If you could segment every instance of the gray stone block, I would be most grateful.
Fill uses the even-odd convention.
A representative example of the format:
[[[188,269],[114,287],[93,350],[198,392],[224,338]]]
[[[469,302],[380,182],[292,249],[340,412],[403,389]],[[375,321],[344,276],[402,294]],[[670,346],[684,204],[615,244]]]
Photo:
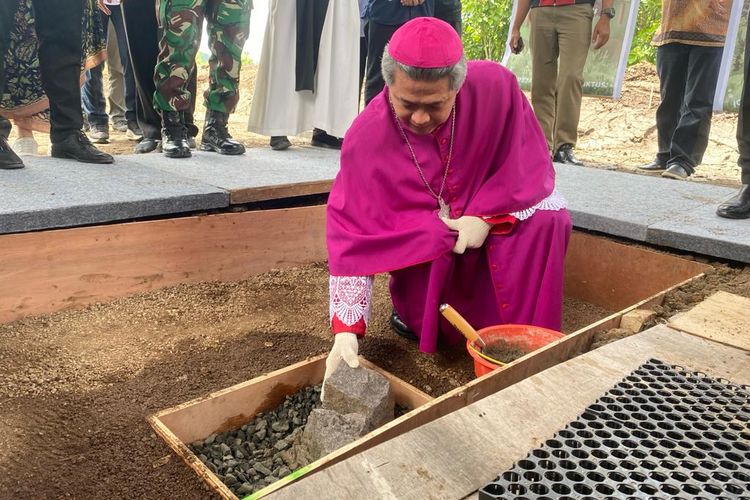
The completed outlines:
[[[269,187],[334,179],[338,171],[340,152],[311,147],[293,147],[284,151],[274,151],[269,148],[251,148],[242,156],[226,156],[213,153],[195,152],[191,158],[171,162],[165,161],[157,155],[144,155],[141,163],[156,169],[182,176],[230,191],[263,187]]]
[[[333,374],[325,380],[325,398],[323,405],[324,409],[332,410],[342,414],[356,413],[365,416],[368,431],[378,427],[393,419],[395,402],[388,380],[380,374],[366,368],[350,368],[347,364],[342,362]]]
[[[310,463],[354,441],[368,432],[367,422],[365,416],[356,413],[342,414],[332,410],[319,408],[312,411],[309,417],[302,436],[297,458],[300,463]]]
[[[555,164],[557,175],[556,182],[558,189],[568,201],[574,226],[640,241],[647,241],[648,227],[668,219],[676,212],[687,213],[707,203],[723,198],[732,189],[691,182],[682,182],[658,177],[561,164]]]
[[[45,157],[25,157],[26,169],[4,172],[0,176],[0,234],[53,228],[77,226],[146,217],[206,210],[226,207],[229,203],[229,194],[224,190],[208,184],[143,165],[134,157],[116,157],[116,162],[111,165],[94,165]]]
[[[747,221],[726,219],[716,216],[715,212],[718,201],[697,208],[688,212],[680,212],[672,214],[668,220],[664,220],[650,226],[648,231],[647,242],[663,246],[680,249],[705,255],[723,258],[746,263],[750,263],[750,225]]]

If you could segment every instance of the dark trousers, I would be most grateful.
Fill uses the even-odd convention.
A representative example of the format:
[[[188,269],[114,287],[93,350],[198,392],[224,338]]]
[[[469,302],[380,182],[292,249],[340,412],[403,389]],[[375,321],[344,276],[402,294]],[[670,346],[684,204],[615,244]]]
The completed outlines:
[[[121,6],[112,4],[109,8],[112,14],[108,16],[100,11],[105,26],[112,22],[116,35],[120,60],[124,70],[124,94],[126,109],[125,117],[128,122],[136,121],[136,93],[133,69],[129,59],[127,40]],[[87,71],[84,85],[82,89],[82,106],[88,120],[89,124],[107,125],[109,118],[106,111],[106,102],[103,91],[103,72],[104,63]]]
[[[452,26],[461,37],[462,32],[462,24],[461,17],[462,9],[461,0],[435,0],[435,4],[434,17],[443,20]]]
[[[750,22],[748,22],[747,31],[745,42],[744,65],[744,78],[738,116],[737,139],[739,154],[738,164],[741,168],[741,180],[742,184],[750,184]]]
[[[365,106],[377,95],[383,90],[385,84],[381,72],[381,61],[384,49],[393,34],[400,26],[383,25],[369,20],[368,25],[367,55],[366,72],[365,95]]]
[[[657,155],[657,160],[665,163],[680,162],[692,172],[696,165],[700,164],[708,144],[714,98],[723,48],[719,47],[706,47],[672,43],[657,48],[657,71],[660,81],[661,102],[656,113],[659,151]]]
[[[89,125],[93,125],[108,126],[108,115],[106,111],[106,102],[103,90],[103,73],[104,61],[102,63],[86,71],[84,84],[81,90],[82,102],[82,108]]]
[[[78,1],[62,0],[33,0],[36,33],[39,40],[39,55],[42,85],[50,103],[51,132],[50,137],[52,142],[59,142],[82,128],[82,120],[80,86],[80,76],[82,57],[82,49],[81,36],[83,3]],[[4,87],[4,56],[7,49],[9,36],[13,26],[18,5],[18,0],[1,0],[0,5],[0,72],[0,89]]]
[[[127,46],[133,71],[137,93],[136,112],[138,124],[145,138],[154,139],[161,139],[161,117],[153,106],[153,98],[155,90],[154,73],[159,51],[158,45],[160,37],[155,8],[155,0],[127,0],[121,3],[125,29],[127,35]],[[195,97],[197,89],[197,75],[193,71],[188,82],[188,88],[192,96],[191,106],[189,110],[185,112],[185,119],[189,135],[195,137],[199,131],[194,124],[193,114],[195,107]]]

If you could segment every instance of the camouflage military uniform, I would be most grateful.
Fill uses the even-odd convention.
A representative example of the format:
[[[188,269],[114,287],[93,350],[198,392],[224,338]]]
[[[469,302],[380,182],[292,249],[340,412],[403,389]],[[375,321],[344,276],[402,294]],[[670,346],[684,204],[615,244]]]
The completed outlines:
[[[239,80],[241,52],[248,35],[252,0],[156,0],[161,33],[158,62],[155,71],[156,91],[154,95],[154,107],[161,111],[184,111],[190,108],[190,94],[187,88],[187,83],[200,43],[203,18],[208,20],[209,47],[211,51],[209,87],[204,93],[207,109],[224,113],[232,113],[239,99]]]

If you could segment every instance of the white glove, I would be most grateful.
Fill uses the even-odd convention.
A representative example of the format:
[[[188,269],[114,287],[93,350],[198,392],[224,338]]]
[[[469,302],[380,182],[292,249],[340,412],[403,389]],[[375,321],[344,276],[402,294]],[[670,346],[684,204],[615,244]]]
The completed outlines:
[[[359,367],[358,352],[358,339],[356,334],[347,332],[340,332],[335,335],[334,340],[334,344],[326,360],[326,368],[324,377],[323,388],[321,395],[321,400],[324,400],[325,390],[325,381],[336,369],[342,360],[346,362],[351,368],[355,368]]]
[[[484,243],[488,235],[492,225],[484,221],[481,217],[471,216],[463,216],[457,219],[444,218],[440,219],[451,229],[458,232],[458,237],[452,252],[459,254],[463,254],[467,248],[472,249],[480,248]]]

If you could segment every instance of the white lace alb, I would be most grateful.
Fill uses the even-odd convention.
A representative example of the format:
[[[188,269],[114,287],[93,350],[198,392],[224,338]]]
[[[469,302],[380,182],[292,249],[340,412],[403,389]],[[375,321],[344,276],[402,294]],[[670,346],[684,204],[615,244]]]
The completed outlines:
[[[330,295],[329,310],[331,322],[335,315],[345,326],[351,326],[357,323],[360,319],[364,319],[365,325],[369,322],[371,303],[372,289],[374,280],[373,276],[329,276],[329,289]]]
[[[558,211],[567,207],[567,203],[563,196],[555,188],[550,195],[530,208],[509,214],[511,215],[520,221],[526,220],[534,214],[538,210]]]

